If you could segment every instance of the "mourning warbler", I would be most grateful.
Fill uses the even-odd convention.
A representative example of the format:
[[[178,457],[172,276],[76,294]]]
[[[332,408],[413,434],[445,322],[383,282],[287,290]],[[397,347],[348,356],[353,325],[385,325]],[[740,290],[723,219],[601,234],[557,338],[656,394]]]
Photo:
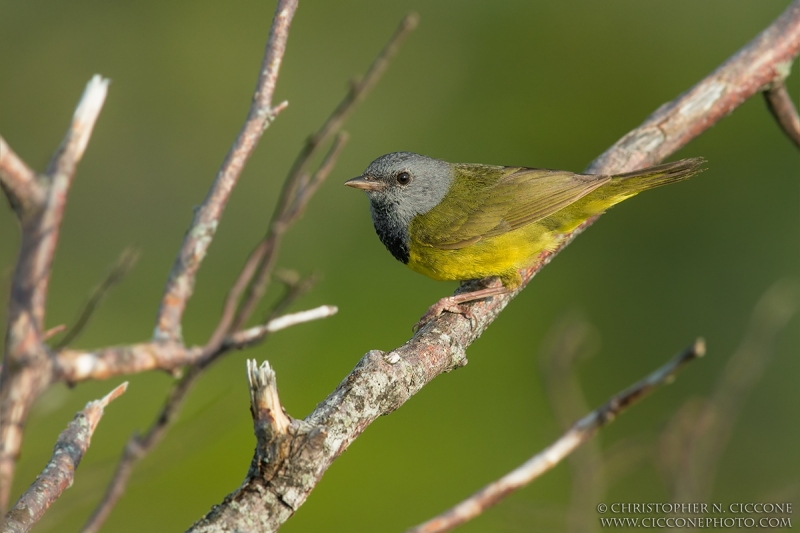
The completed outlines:
[[[444,299],[423,318],[438,314],[443,310],[465,313],[457,304],[506,292],[519,286],[523,282],[518,270],[531,266],[542,251],[553,251],[568,234],[589,218],[642,191],[686,179],[701,171],[702,158],[686,159],[618,175],[590,175],[545,169],[451,163],[408,152],[386,154],[372,162],[361,176],[349,180],[345,184],[365,191],[369,199],[374,227],[381,241],[394,257],[415,271],[437,280],[468,280],[496,276],[502,281],[502,286],[475,291]]]

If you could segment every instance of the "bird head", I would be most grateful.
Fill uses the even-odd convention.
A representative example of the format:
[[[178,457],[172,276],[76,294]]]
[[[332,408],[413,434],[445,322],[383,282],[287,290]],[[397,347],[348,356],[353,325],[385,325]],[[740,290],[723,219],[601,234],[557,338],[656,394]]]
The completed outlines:
[[[441,202],[448,190],[453,179],[453,170],[451,165],[447,162],[408,152],[396,152],[379,157],[370,164],[361,176],[348,180],[345,185],[363,190],[367,193],[373,208],[378,206],[394,211],[398,218],[408,221],[415,215],[428,212]]]

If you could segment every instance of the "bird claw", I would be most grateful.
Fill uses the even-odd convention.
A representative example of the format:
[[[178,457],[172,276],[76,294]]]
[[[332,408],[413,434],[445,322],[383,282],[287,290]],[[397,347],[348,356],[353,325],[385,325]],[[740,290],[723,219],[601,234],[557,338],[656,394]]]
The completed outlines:
[[[472,327],[477,327],[478,323],[477,317],[470,308],[462,304],[455,303],[453,297],[444,297],[435,304],[431,306],[428,310],[413,327],[412,330],[416,334],[423,326],[446,311],[452,313],[462,315],[469,319]]]

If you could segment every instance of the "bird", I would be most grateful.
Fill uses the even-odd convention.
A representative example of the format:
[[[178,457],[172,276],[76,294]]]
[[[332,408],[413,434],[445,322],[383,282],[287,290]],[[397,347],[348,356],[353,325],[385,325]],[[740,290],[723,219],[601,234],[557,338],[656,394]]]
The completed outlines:
[[[445,311],[471,316],[471,311],[460,304],[509,292],[523,284],[520,270],[534,265],[541,253],[555,250],[569,234],[588,219],[645,190],[684,180],[702,171],[703,158],[690,158],[615,175],[573,173],[568,171],[512,166],[452,163],[410,152],[394,152],[376,158],[361,175],[346,181],[344,185],[365,191],[369,200],[373,224],[379,239],[393,256],[413,270],[436,280],[462,281],[498,277],[502,284],[446,297],[434,304],[416,325],[415,330]]]

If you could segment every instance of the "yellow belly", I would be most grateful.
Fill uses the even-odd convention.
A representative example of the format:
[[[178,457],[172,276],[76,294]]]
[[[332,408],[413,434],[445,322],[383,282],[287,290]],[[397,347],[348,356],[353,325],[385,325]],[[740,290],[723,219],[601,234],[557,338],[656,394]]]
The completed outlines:
[[[555,250],[567,233],[575,229],[590,216],[600,213],[621,199],[610,199],[590,195],[548,217],[518,229],[492,237],[482,239],[473,244],[457,249],[442,249],[416,242],[412,231],[408,265],[412,270],[437,280],[469,280],[495,276],[500,277],[506,287],[515,288],[521,281],[518,271],[533,264],[541,252]]]
[[[554,234],[541,224],[532,224],[517,230],[486,239],[460,249],[441,249],[430,246],[414,244],[412,237],[408,266],[415,271],[437,280],[462,280],[477,279],[492,276],[498,276],[506,282],[518,278],[517,271],[531,265],[542,251],[555,248],[560,240],[560,234]]]

